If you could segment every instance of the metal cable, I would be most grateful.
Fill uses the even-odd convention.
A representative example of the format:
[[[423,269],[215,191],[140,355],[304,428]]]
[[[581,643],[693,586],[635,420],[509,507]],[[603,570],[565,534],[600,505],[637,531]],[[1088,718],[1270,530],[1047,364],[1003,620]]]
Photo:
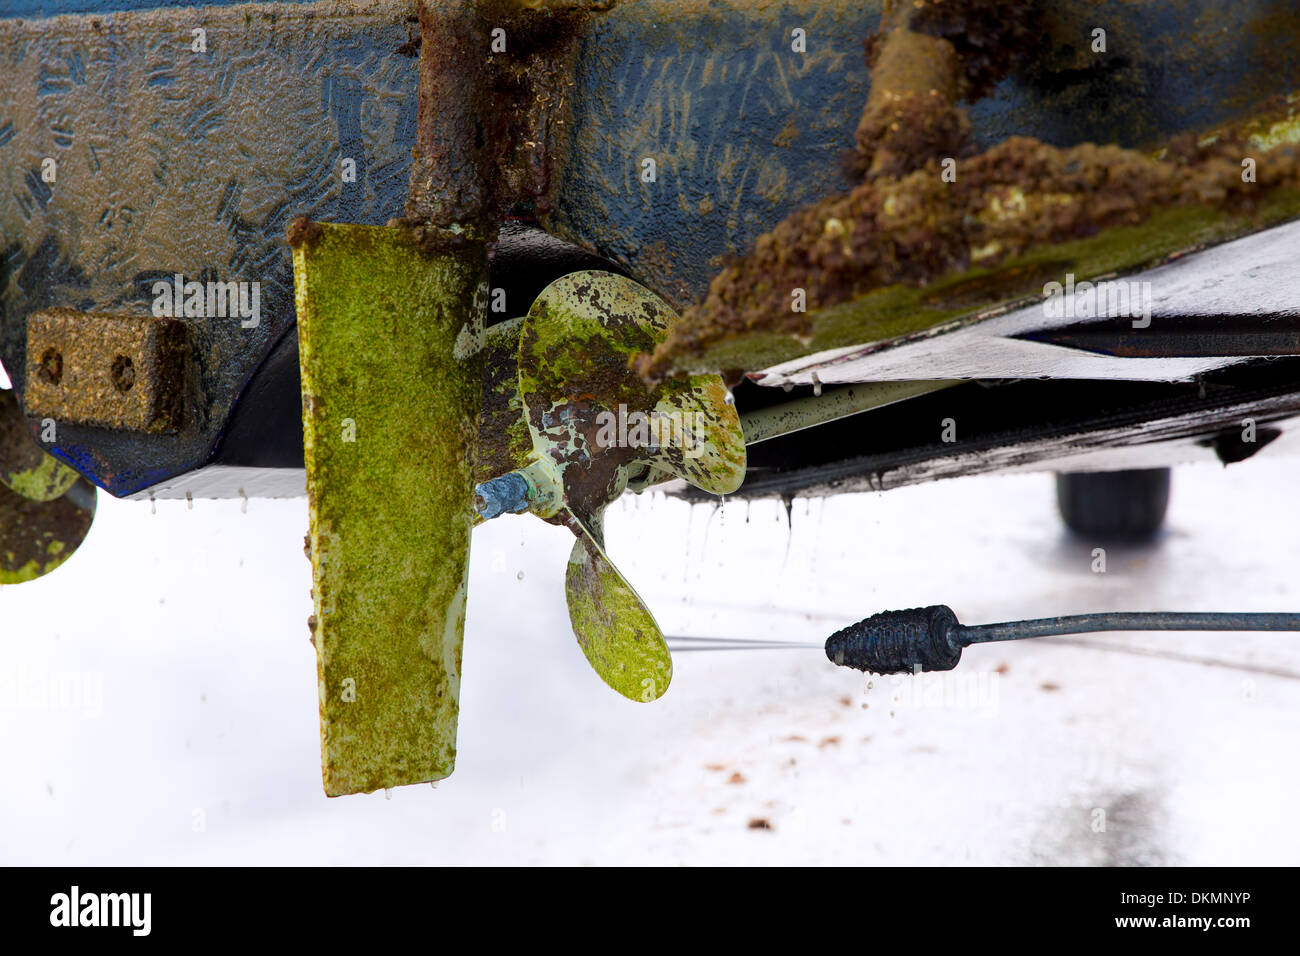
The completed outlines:
[[[972,644],[1050,636],[1111,631],[1300,631],[1300,613],[1168,612],[1106,612],[973,626],[958,625],[950,631],[950,639],[954,638],[963,647]]]

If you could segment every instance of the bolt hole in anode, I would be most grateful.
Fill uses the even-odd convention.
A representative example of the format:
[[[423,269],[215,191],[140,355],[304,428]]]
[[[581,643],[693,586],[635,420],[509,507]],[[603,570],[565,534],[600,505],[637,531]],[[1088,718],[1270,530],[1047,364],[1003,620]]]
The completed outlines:
[[[51,385],[59,385],[61,381],[63,372],[63,358],[61,352],[52,347],[46,349],[41,357],[39,369],[41,378]]]
[[[126,393],[131,389],[135,381],[135,374],[133,362],[129,357],[119,354],[114,358],[111,368],[111,379],[114,386],[119,392]]]

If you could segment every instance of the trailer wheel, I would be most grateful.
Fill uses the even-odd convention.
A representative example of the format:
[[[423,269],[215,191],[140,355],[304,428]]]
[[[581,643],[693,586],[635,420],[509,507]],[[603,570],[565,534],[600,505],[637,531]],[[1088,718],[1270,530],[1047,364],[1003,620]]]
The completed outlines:
[[[1170,490],[1170,468],[1088,473],[1065,473],[1056,475],[1058,508],[1064,522],[1074,533],[1084,537],[1118,540],[1141,540],[1150,538],[1161,528],[1166,514]]]

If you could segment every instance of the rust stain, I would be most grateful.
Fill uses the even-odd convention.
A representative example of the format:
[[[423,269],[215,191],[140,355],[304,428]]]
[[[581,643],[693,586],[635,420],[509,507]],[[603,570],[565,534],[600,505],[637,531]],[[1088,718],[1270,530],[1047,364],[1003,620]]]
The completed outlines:
[[[885,2],[880,29],[865,41],[866,60],[872,76],[871,89],[855,137],[857,152],[848,165],[850,172],[861,175],[901,175],[921,167],[929,156],[964,156],[972,154],[970,122],[957,104],[958,100],[974,101],[984,96],[1014,68],[1026,63],[1040,36],[1039,4],[1030,0],[916,0],[908,3]]]
[[[544,216],[551,210],[554,174],[561,160],[559,145],[568,116],[578,38],[591,12],[611,5],[583,0],[482,0],[458,5],[421,1],[418,10],[421,40],[417,135],[405,220],[428,230],[427,242],[439,248],[455,248],[471,237],[493,241],[498,224],[509,207],[523,205],[531,215]]]

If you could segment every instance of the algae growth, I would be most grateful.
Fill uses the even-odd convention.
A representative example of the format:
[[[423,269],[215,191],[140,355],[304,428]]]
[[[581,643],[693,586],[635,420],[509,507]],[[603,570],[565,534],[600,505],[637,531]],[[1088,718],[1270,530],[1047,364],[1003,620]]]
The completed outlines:
[[[440,779],[450,774],[454,766],[476,436],[482,372],[480,356],[457,359],[457,340],[481,324],[482,316],[469,314],[485,299],[486,258],[482,244],[429,254],[406,229],[299,223],[292,232],[303,391],[303,417],[320,702],[324,786],[330,796]]]

